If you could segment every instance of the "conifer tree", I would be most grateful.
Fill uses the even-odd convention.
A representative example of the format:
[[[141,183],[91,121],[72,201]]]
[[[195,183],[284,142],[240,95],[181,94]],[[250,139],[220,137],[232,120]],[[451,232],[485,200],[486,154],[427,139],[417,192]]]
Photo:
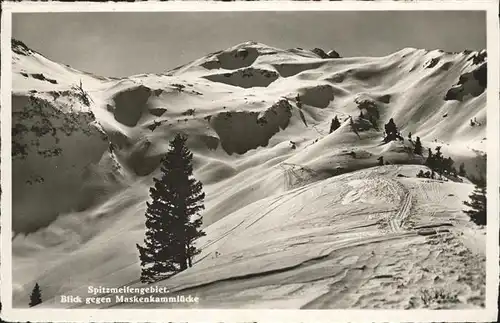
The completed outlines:
[[[192,258],[201,251],[192,244],[196,239],[206,234],[200,230],[202,219],[199,213],[204,209],[203,203],[205,195],[202,190],[202,184],[192,177],[193,171],[192,161],[193,155],[186,146],[186,138],[179,134],[170,142],[170,149],[162,160],[161,173],[161,178],[154,178],[154,187],[149,188],[152,202],[147,202],[146,221],[146,237],[144,241],[144,246],[137,245],[140,254],[141,266],[141,281],[150,283],[164,278],[183,270],[192,265]]]
[[[30,301],[29,306],[32,307],[33,307],[41,303],[42,303],[41,292],[41,291],[39,286],[37,282],[34,287],[30,296]]]
[[[403,140],[403,139],[400,135],[396,125],[392,117],[386,125],[385,123],[385,129],[386,137],[384,138],[384,142],[387,143],[394,140],[398,139]]]
[[[333,117],[331,124],[329,133],[331,133],[340,127],[340,121],[339,121],[337,116],[336,115],[334,119]]]
[[[486,180],[482,177],[476,182],[474,192],[470,196],[469,194],[470,201],[463,201],[464,205],[468,206],[470,209],[462,211],[469,216],[471,220],[478,225],[487,225],[487,218],[486,207],[487,203],[486,192]]]
[[[434,157],[431,148],[428,148],[428,155],[426,160],[425,165],[432,169],[434,168]]]
[[[420,137],[417,136],[414,149],[414,154],[421,155],[422,155],[423,149],[421,142]],[[411,136],[411,133],[410,134]]]
[[[435,169],[441,177],[444,171],[444,167],[443,156],[440,150],[442,148],[439,146],[435,148],[436,152],[433,157],[434,159],[434,165]]]
[[[299,109],[302,109],[303,106],[300,96],[299,92],[296,97],[296,104]]]
[[[362,109],[359,116],[360,119],[364,119],[364,115]]]
[[[448,157],[443,160],[443,167],[445,172],[449,174],[451,174],[453,171],[453,166],[454,162],[452,158],[450,157]]]
[[[459,167],[459,170],[458,175],[464,177],[466,176],[466,172],[464,163],[462,162]]]

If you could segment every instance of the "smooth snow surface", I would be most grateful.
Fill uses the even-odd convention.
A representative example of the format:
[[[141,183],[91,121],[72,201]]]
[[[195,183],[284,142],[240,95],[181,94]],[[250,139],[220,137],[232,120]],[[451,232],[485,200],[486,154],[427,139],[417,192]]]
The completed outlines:
[[[461,209],[474,186],[465,177],[434,180],[415,177],[427,156],[427,149],[441,146],[444,157],[453,157],[456,167],[463,162],[469,175],[485,174],[486,94],[478,70],[487,66],[475,59],[477,52],[449,53],[408,48],[385,57],[321,58],[312,51],[299,49],[283,50],[250,41],[202,58],[163,74],[138,75],[120,79],[105,78],[74,70],[21,47],[13,51],[13,123],[22,134],[15,138],[25,148],[25,155],[13,159],[13,220],[15,235],[13,242],[14,307],[27,307],[35,281],[41,286],[45,307],[107,307],[111,305],[73,305],[60,303],[60,295],[87,295],[87,286],[141,286],[138,254],[135,245],[144,239],[144,214],[152,177],[157,175],[159,162],[174,134],[181,131],[189,136],[188,145],[194,153],[195,176],[203,182],[206,195],[204,226],[207,235],[197,242],[202,251],[191,268],[157,284],[179,294],[200,296],[199,308],[477,308],[485,305],[485,230],[471,223]],[[383,126],[392,117],[406,140],[383,144]],[[423,304],[423,290],[441,288],[449,296],[445,301]],[[424,156],[413,155],[408,133],[423,140]],[[44,113],[30,106],[30,96],[44,101]],[[342,126],[329,134],[332,117],[338,116]],[[78,91],[79,81],[90,99],[87,105]],[[40,132],[34,125],[48,125],[51,132]],[[115,304],[111,307],[145,307],[137,304]],[[35,119],[22,118],[28,106]],[[388,165],[377,166],[380,155]],[[368,119],[372,118],[379,125],[376,129]],[[173,306],[165,303],[147,306]]]

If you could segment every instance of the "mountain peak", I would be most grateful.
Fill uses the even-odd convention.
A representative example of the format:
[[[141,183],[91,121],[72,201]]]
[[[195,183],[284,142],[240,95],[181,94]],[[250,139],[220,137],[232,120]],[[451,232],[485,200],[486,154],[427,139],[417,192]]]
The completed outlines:
[[[34,53],[35,51],[30,48],[23,42],[19,40],[12,38],[11,41],[12,51],[20,55],[28,56]]]

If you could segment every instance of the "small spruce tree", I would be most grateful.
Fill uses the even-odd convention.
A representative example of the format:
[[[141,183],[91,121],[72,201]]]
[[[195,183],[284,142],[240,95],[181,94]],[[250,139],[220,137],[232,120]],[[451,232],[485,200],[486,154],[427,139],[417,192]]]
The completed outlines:
[[[384,161],[383,156],[381,156],[376,160],[378,160],[378,164],[379,166],[383,166],[384,165]]]
[[[454,162],[452,158],[450,157],[448,157],[443,160],[443,165],[445,173],[450,174],[454,173],[453,172],[453,166]]]
[[[42,303],[42,297],[40,288],[37,282],[34,287],[30,296],[30,301],[29,306],[32,307],[33,307],[41,303]]]
[[[470,209],[462,211],[469,216],[471,220],[478,225],[487,225],[487,216],[486,207],[487,203],[486,192],[486,181],[482,176],[476,182],[474,191],[470,196],[469,194],[470,201],[463,201],[464,205],[468,206]]]
[[[333,117],[330,127],[330,129],[329,133],[332,133],[333,132],[340,127],[340,121],[339,121],[337,116],[336,115],[334,119]]]
[[[434,159],[434,166],[436,171],[440,176],[441,178],[444,171],[444,161],[443,156],[440,150],[442,148],[439,146],[435,148],[436,152],[433,157]]]
[[[392,117],[386,125],[385,123],[385,131],[386,137],[384,138],[384,142],[387,143],[391,141],[393,141],[397,139],[403,140],[403,139],[400,135],[396,125]]]
[[[423,149],[421,142],[420,137],[417,136],[415,143],[414,152],[414,154],[421,155],[422,155]],[[411,137],[411,132],[410,135]]]
[[[199,212],[205,208],[203,203],[205,195],[202,191],[202,184],[192,177],[193,171],[192,161],[193,155],[186,146],[186,138],[178,134],[170,143],[170,149],[162,160],[161,170],[162,174],[160,178],[154,178],[154,187],[149,188],[152,202],[147,202],[146,221],[146,237],[144,241],[144,246],[137,245],[140,254],[141,266],[141,281],[147,283],[155,282],[183,270],[192,265],[192,258],[200,252],[193,244],[196,239],[206,234],[200,230],[202,219]]]
[[[300,99],[300,94],[298,93],[296,97],[296,104],[299,109],[301,109],[303,105],[302,104],[301,97]]]

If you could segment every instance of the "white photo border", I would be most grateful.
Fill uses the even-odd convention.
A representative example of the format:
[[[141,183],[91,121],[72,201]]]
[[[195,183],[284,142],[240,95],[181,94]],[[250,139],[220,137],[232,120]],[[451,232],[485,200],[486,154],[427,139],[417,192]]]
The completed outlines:
[[[404,2],[389,1],[359,2],[355,1],[341,2],[306,2],[284,1],[228,2],[187,1],[122,3],[110,2],[101,3],[77,2],[70,3],[50,2],[3,2],[2,7],[1,34],[1,101],[0,119],[1,133],[1,215],[1,280],[2,319],[7,321],[56,322],[250,322],[290,323],[305,322],[496,322],[499,279],[499,153],[500,149],[499,88],[500,61],[499,52],[499,9],[497,0],[473,0],[451,1],[445,0]],[[32,12],[155,12],[169,12],[200,11],[395,11],[485,11],[488,61],[487,78],[487,210],[488,218],[486,256],[486,300],[484,309],[474,310],[314,310],[283,310],[167,309],[141,310],[119,309],[114,310],[100,309],[22,309],[12,308],[12,221],[11,217],[12,203],[11,115],[12,65],[11,39],[12,29],[12,13]]]

